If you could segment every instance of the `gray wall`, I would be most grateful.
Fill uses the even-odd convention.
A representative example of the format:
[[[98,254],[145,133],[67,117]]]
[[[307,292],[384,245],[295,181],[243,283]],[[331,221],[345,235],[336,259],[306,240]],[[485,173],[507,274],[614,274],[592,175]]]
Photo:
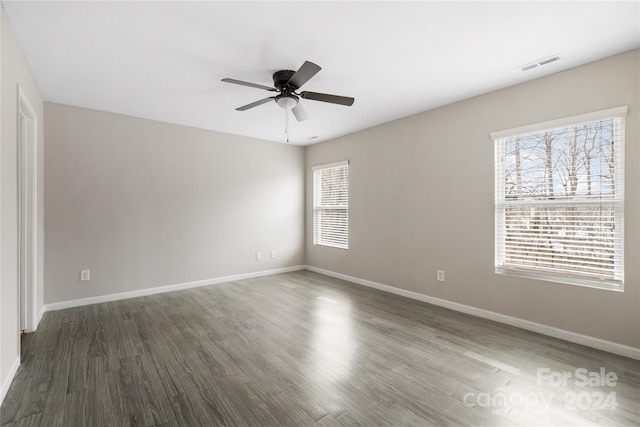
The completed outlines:
[[[97,111],[45,103],[45,178],[46,182],[45,209],[45,304],[177,284],[300,265],[304,264],[304,148],[268,142]],[[79,282],[80,269],[91,269],[91,281]],[[260,250],[264,258],[257,262],[254,253]],[[276,249],[276,258],[270,259],[268,251]]]
[[[306,261],[308,265],[415,292],[634,347],[640,347],[640,220],[640,152],[639,145],[640,51],[636,50],[600,61],[386,124],[337,139],[308,147],[306,152],[307,194]],[[494,274],[494,151],[489,132],[615,107],[628,104],[629,112],[626,122],[625,289],[622,293]],[[345,159],[350,160],[350,249],[346,251],[312,245],[312,220],[311,166]],[[436,269],[445,269],[446,283],[436,282]]]
[[[18,84],[22,87],[31,105],[35,110],[38,122],[37,137],[37,203],[36,294],[36,309],[41,312],[43,305],[43,174],[43,102],[40,93],[4,13],[4,8],[1,13],[0,109],[1,113],[0,150],[0,174],[1,178],[0,199],[0,235],[1,239],[0,260],[0,386],[5,387],[10,375],[11,370],[19,359],[19,330],[18,311],[19,301],[17,267],[18,257],[17,242],[17,162]]]

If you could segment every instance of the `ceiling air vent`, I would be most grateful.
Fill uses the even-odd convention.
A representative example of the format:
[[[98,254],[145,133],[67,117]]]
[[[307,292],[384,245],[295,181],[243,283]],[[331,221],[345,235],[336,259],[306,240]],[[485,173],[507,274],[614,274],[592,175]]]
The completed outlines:
[[[561,59],[562,58],[558,55],[552,55],[554,56],[547,57],[525,65],[519,67],[521,71],[528,71],[539,67],[545,65],[555,62]]]
[[[526,65],[522,67],[521,68],[522,71],[527,71],[538,67],[539,66],[537,62],[536,64],[535,62]]]

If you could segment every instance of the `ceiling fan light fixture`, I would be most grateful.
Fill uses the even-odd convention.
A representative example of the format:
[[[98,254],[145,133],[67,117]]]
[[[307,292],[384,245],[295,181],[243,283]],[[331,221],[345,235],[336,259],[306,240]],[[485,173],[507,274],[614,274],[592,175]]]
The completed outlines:
[[[290,110],[298,104],[299,99],[297,96],[293,95],[278,95],[275,100],[278,105],[282,108],[286,110]]]
[[[223,78],[222,82],[251,87],[266,90],[272,92],[280,92],[275,96],[271,96],[237,108],[236,111],[245,111],[264,104],[268,103],[273,99],[285,112],[285,133],[289,143],[288,131],[289,113],[290,111],[298,122],[306,121],[309,117],[302,103],[299,102],[301,98],[335,104],[349,106],[353,105],[355,98],[334,95],[323,93],[305,91],[298,93],[297,92],[306,82],[317,74],[322,69],[318,65],[306,60],[297,71],[287,70],[280,70],[273,73],[272,77],[274,84],[273,88],[263,85],[230,78]]]

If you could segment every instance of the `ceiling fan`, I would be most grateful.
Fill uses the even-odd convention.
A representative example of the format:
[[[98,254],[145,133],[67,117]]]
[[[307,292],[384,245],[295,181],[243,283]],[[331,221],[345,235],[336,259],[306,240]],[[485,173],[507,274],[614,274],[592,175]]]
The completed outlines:
[[[303,85],[320,71],[321,67],[309,61],[305,61],[301,67],[296,71],[288,70],[281,70],[274,73],[272,77],[274,83],[274,87],[262,85],[230,78],[223,78],[222,82],[242,85],[279,93],[275,96],[268,97],[240,107],[236,108],[237,111],[244,111],[269,102],[273,100],[281,107],[285,110],[285,131],[288,135],[288,118],[287,111],[291,111],[294,115],[297,121],[303,121],[309,118],[300,101],[300,98],[348,106],[351,106],[354,102],[354,98],[323,93],[305,91],[297,92]]]

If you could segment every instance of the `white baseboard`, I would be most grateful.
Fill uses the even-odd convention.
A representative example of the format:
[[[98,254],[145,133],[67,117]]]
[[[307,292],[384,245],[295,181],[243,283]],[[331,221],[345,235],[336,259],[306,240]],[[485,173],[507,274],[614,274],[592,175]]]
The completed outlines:
[[[157,287],[106,295],[45,304],[44,311],[53,311],[68,308],[114,301],[180,290],[222,283],[289,272],[303,270],[306,266],[295,266],[242,274],[209,279],[178,284]]]
[[[0,391],[0,405],[3,401],[15,376],[20,365],[20,357],[16,357],[9,372],[7,376],[2,383]]]
[[[335,272],[311,266],[295,266],[197,281],[100,296],[46,304],[38,317],[38,323],[44,311],[51,311],[74,307],[119,300],[215,284],[295,271],[304,269],[398,295],[487,319],[545,335],[631,358],[640,361],[640,349],[601,339],[568,331],[550,326],[458,303],[438,298]]]
[[[572,332],[542,324],[502,314],[418,293],[347,275],[311,266],[306,266],[307,270],[387,292],[439,306],[464,313],[487,319],[534,332],[616,354],[634,359],[640,360],[640,349],[593,337]]]

